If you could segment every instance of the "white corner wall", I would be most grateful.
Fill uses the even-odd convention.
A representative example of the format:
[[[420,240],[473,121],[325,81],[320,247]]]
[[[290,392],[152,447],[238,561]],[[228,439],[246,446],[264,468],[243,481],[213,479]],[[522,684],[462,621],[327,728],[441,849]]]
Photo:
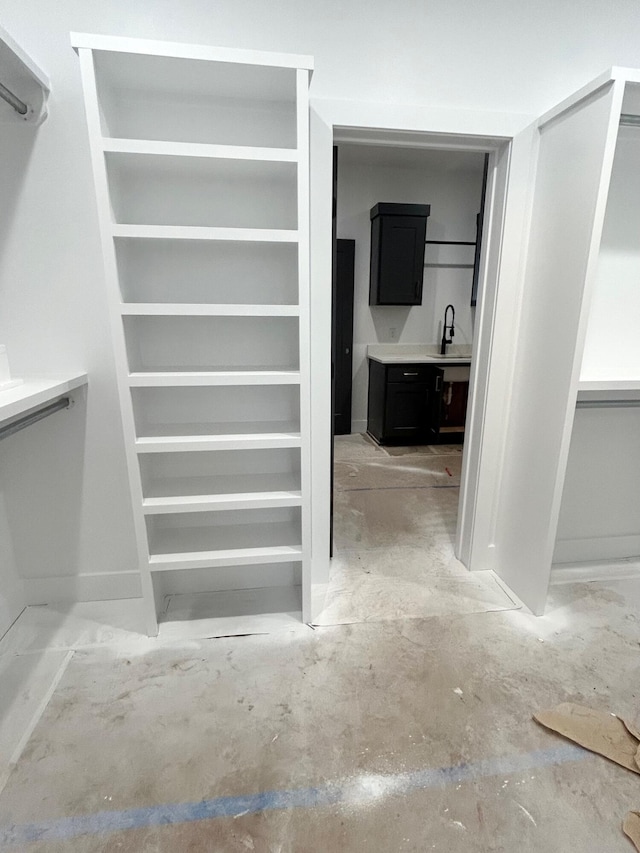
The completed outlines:
[[[37,131],[17,125],[1,127],[0,187],[0,342],[8,345],[14,372],[86,370],[90,376],[87,399],[70,412],[53,417],[0,446],[0,475],[5,511],[0,530],[9,525],[17,570],[26,577],[45,580],[38,589],[64,597],[98,591],[129,595],[136,587],[136,555],[107,321],[105,292],[77,58],[69,46],[70,30],[313,54],[317,63],[310,94],[315,97],[530,114],[540,113],[611,65],[640,67],[640,24],[636,0],[617,0],[613,15],[610,0],[590,0],[586,14],[583,3],[545,0],[530,5],[504,0],[472,5],[466,0],[432,4],[409,0],[402,9],[386,0],[346,3],[341,0],[269,0],[217,0],[215,7],[205,0],[111,0],[103,4],[84,0],[4,0],[1,24],[20,42],[52,79],[49,119]],[[11,571],[3,561],[0,586],[6,588]],[[38,584],[28,586],[37,600]],[[65,525],[51,524],[51,513]]]
[[[441,340],[444,309],[450,302],[455,308],[455,344],[471,345],[473,340],[473,312],[470,301],[473,270],[447,264],[473,265],[474,246],[426,246],[422,305],[413,307],[369,306],[370,235],[371,231],[370,210],[378,201],[432,205],[427,225],[427,240],[475,241],[476,215],[480,209],[484,156],[478,153],[407,149],[339,143],[338,186],[337,237],[355,240],[355,270],[352,429],[356,433],[366,429],[368,385],[367,345],[376,343],[437,344]]]

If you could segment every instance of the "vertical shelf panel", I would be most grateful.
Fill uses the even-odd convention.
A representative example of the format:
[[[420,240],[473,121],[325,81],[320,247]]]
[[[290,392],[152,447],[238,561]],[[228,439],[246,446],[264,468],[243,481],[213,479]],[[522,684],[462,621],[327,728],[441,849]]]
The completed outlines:
[[[106,168],[101,142],[101,123],[93,53],[88,49],[79,49],[79,54],[91,155],[95,186],[112,335],[119,397],[136,537],[139,569],[141,577],[147,631],[151,637],[158,634],[157,612],[150,570],[145,518],[142,508],[143,493],[135,443],[135,426],[133,408],[127,379],[128,365],[126,345],[119,307],[120,301],[120,291],[115,249],[111,232],[111,206]]]

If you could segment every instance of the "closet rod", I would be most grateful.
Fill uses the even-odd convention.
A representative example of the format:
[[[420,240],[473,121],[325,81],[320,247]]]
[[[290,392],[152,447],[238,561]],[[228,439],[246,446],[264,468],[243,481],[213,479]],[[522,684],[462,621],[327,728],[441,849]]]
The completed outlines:
[[[614,399],[606,400],[602,399],[600,400],[577,400],[576,404],[576,408],[585,409],[610,408],[631,408],[640,407],[640,399]]]
[[[628,114],[621,114],[620,119],[620,126],[633,126],[640,127],[640,115]]]
[[[461,245],[476,246],[476,241],[458,241],[436,240],[425,240],[426,245]]]
[[[0,428],[0,440],[8,437],[50,415],[63,409],[69,408],[71,402],[69,397],[64,397],[16,420]]]
[[[0,97],[16,110],[21,115],[26,115],[28,111],[28,106],[22,101],[12,92],[1,83],[0,84]]]

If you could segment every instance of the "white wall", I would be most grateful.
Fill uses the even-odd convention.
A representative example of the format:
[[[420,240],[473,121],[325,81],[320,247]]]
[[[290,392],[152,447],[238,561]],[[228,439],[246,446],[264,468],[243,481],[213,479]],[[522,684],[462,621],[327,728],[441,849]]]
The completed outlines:
[[[444,309],[450,302],[455,308],[455,344],[470,345],[473,339],[472,314],[470,302],[473,269],[431,266],[431,264],[473,264],[474,247],[426,247],[422,305],[409,307],[369,306],[370,210],[379,201],[431,204],[431,213],[427,225],[427,239],[474,241],[480,203],[484,159],[483,154],[340,144],[338,159],[337,237],[356,240],[354,317],[352,430],[360,432],[366,428],[368,385],[367,345],[377,343],[440,344]]]
[[[619,380],[640,379],[640,336],[638,322],[640,315],[640,127],[622,127],[619,132],[608,199],[596,281],[591,306],[581,372],[581,380]]]
[[[578,408],[574,422],[558,527],[554,563],[595,560],[609,560],[640,555],[640,478],[640,407],[607,407],[603,408]]]
[[[553,0],[529,4],[490,0],[482,5],[456,0],[443,4],[406,0],[400,4],[377,0],[268,0],[181,0],[108,0],[57,0],[4,0],[1,23],[31,54],[53,80],[49,119],[36,132],[22,127],[1,128],[0,188],[0,342],[8,344],[15,373],[86,369],[91,377],[87,405],[46,421],[0,447],[0,476],[16,557],[25,576],[54,576],[132,570],[136,559],[106,312],[103,277],[77,59],[69,46],[69,30],[314,54],[317,62],[311,92],[316,96],[538,114],[612,64],[640,67],[640,21],[635,0],[584,0],[559,3]],[[53,507],[66,526],[59,532],[46,520]]]

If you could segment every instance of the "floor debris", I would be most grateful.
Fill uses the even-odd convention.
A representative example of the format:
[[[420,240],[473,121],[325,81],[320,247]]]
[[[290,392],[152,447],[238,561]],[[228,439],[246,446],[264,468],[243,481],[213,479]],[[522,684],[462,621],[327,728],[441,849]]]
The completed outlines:
[[[533,718],[542,725],[562,735],[584,747],[609,759],[631,771],[640,774],[640,767],[637,761],[639,743],[623,720],[608,712],[599,711],[572,703],[561,703],[556,708],[536,713]]]
[[[635,773],[640,775],[640,731],[634,722],[624,719],[610,712],[604,712],[572,703],[562,703],[555,708],[534,714],[534,719],[542,725],[577,743],[585,748],[606,758]],[[640,852],[640,812],[632,811],[627,814],[623,823],[623,830]]]

